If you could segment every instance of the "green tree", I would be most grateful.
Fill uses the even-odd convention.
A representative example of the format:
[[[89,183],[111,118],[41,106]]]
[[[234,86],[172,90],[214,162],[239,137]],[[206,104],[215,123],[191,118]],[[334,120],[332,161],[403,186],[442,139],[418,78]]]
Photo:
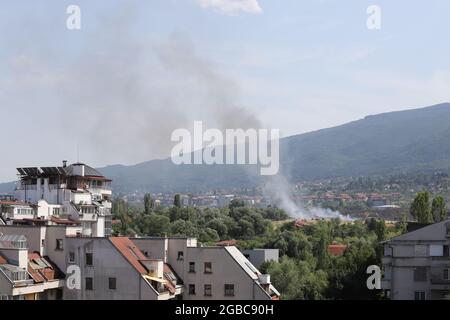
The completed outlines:
[[[423,223],[432,223],[434,219],[433,219],[430,208],[429,197],[429,193],[427,192],[419,192],[416,196],[411,205],[410,209],[410,213],[413,218],[417,219],[418,222]]]
[[[273,261],[265,264],[261,269],[265,272],[271,274],[271,280],[275,287],[281,290],[281,296],[287,300],[314,300],[324,298],[325,291],[328,285],[327,274],[321,270],[314,270],[314,266],[307,261],[298,260],[286,257],[282,257],[279,263]]]
[[[443,197],[442,196],[438,196],[433,199],[432,204],[431,212],[434,219],[434,222],[439,222],[447,219],[447,215],[448,215],[445,201]]]
[[[144,200],[145,214],[148,215],[150,214],[153,208],[153,201],[151,195],[152,194],[146,193],[144,196]]]
[[[150,236],[165,236],[169,232],[170,226],[170,220],[168,217],[160,215],[154,214],[152,215],[146,215],[143,219],[141,232],[145,235]]]
[[[181,208],[181,198],[180,194],[176,194],[174,198],[174,206],[178,208]]]

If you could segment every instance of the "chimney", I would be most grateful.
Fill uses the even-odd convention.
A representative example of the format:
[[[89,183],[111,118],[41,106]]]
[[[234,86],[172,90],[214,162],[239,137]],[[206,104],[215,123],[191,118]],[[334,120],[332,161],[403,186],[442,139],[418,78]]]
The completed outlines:
[[[62,162],[63,164],[63,168],[66,168],[67,166],[67,160],[63,160]]]

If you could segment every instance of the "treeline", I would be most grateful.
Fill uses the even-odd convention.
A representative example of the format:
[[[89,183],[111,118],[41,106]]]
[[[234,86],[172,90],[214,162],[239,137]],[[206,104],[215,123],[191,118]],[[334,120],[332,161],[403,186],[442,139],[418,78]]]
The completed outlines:
[[[434,197],[432,201],[429,192],[418,192],[410,207],[410,215],[420,223],[430,223],[439,222],[448,219],[448,212],[445,200],[442,196],[438,196]]]
[[[134,207],[130,207],[122,200],[116,200],[113,204],[114,217],[121,222],[113,225],[114,233],[124,235],[169,236],[184,236],[197,237],[201,242],[208,243],[231,239],[251,239],[257,236],[269,235],[273,227],[271,221],[288,219],[288,215],[281,209],[274,207],[269,207],[262,209],[245,207],[244,202],[234,199],[228,208],[203,208],[182,206],[179,196],[175,196],[173,207],[155,208],[150,196],[146,194],[143,213]]]

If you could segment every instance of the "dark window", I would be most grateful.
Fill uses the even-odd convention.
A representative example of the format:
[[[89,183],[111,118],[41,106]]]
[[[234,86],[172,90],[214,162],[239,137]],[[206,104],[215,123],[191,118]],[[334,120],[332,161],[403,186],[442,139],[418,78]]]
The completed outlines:
[[[225,296],[234,296],[234,284],[225,284]]]
[[[449,247],[448,245],[444,245],[443,250],[443,255],[444,257],[448,257],[450,256]]]
[[[111,290],[115,290],[116,288],[116,278],[109,278],[109,289]]]
[[[75,262],[75,252],[69,252],[69,262]]]
[[[204,265],[204,273],[212,273],[212,263],[210,262],[205,262]]]
[[[197,294],[195,292],[195,285],[193,284],[189,284],[189,295],[193,295]]]
[[[189,262],[189,273],[195,273],[195,262]]]
[[[178,251],[177,258],[177,260],[183,260],[184,259],[184,255],[183,251]]]
[[[447,268],[443,270],[443,279],[446,280],[450,280],[450,269]]]
[[[64,243],[63,239],[56,239],[56,246],[55,250],[61,251],[64,250]]]
[[[85,257],[87,267],[88,266],[92,266],[93,264],[93,254],[91,253],[86,253]]]
[[[415,300],[425,300],[425,292],[415,292]]]
[[[209,284],[205,284],[204,287],[204,296],[212,296],[212,286]]]
[[[424,267],[416,267],[414,271],[414,281],[421,282],[427,281],[427,269]]]
[[[85,290],[93,290],[93,278],[90,277],[86,277],[85,280]]]

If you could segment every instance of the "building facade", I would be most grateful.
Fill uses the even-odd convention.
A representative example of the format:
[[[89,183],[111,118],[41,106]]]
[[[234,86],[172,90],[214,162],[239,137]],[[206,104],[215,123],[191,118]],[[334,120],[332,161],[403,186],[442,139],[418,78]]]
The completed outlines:
[[[450,294],[450,254],[449,250],[450,242],[450,220],[440,222],[430,225],[394,238],[384,243],[384,256],[382,260],[384,275],[382,281],[382,288],[390,299],[397,300],[433,300],[448,299]]]
[[[77,222],[82,226],[82,235],[97,237],[109,236],[111,232],[111,215],[112,201],[111,180],[105,177],[95,169],[82,163],[77,163],[67,166],[65,160],[62,167],[42,167],[18,168],[19,181],[14,192],[16,204],[12,203],[9,207],[16,207],[21,204],[29,207],[25,208],[12,208],[13,212],[9,212],[11,208],[7,209],[2,215],[3,221],[7,224],[34,223],[43,223],[49,221],[54,217],[66,219]],[[17,210],[29,212],[26,216],[22,214],[14,214]],[[31,216],[31,208],[35,208]]]

